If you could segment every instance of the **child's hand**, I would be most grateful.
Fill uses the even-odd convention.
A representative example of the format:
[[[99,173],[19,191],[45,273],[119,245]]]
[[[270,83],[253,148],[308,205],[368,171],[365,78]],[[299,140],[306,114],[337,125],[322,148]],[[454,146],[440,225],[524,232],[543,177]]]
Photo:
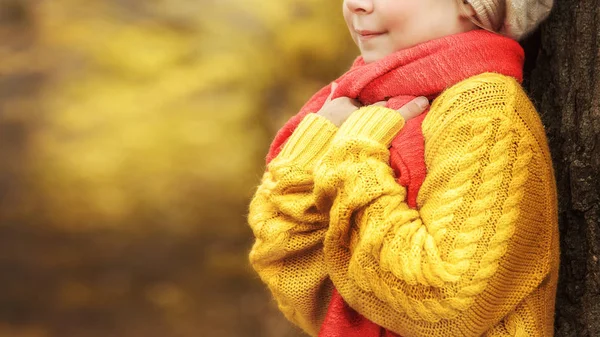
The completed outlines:
[[[401,107],[398,111],[405,120],[408,120],[418,116],[426,110],[429,106],[429,100],[425,97],[421,96],[414,99]],[[385,101],[381,101],[373,104],[374,105],[385,106],[387,102]]]
[[[337,83],[333,82],[331,92],[329,96],[322,107],[317,113],[331,121],[335,126],[340,127],[352,113],[362,106],[360,104],[357,100],[346,97],[340,97],[333,100],[331,98],[337,86]],[[399,109],[397,110],[405,120],[409,120],[423,113],[429,106],[429,102],[427,98],[422,96],[414,99]],[[374,105],[385,106],[387,102],[385,101],[381,101],[373,104]]]
[[[340,127],[347,118],[356,110],[361,106],[357,100],[346,97],[340,97],[333,100],[331,98],[337,86],[337,83],[333,82],[331,88],[331,92],[321,109],[316,113],[331,121],[332,123],[338,127]]]

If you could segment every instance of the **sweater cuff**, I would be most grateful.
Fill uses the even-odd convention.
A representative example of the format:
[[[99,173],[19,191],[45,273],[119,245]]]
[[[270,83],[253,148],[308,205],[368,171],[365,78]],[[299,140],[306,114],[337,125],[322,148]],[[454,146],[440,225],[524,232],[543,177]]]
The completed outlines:
[[[338,130],[336,126],[327,119],[315,113],[310,113],[301,122],[287,141],[278,157],[286,158],[290,161],[305,167],[312,165],[317,160],[326,152],[328,145]]]
[[[352,113],[348,119],[344,123],[339,130],[337,137],[364,137],[378,142],[388,147],[396,135],[405,126],[405,121],[398,111],[384,107],[378,106],[367,106],[359,109]]]

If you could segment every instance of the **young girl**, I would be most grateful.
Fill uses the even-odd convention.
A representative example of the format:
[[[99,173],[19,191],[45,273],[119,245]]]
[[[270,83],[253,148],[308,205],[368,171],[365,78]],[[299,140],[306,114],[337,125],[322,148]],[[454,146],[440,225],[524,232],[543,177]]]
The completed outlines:
[[[552,336],[559,256],[556,188],[551,158],[541,120],[522,88],[523,51],[517,42],[547,16],[553,0],[355,0],[344,0],[343,11],[350,32],[361,52],[349,71],[314,95],[276,136],[267,159],[267,170],[250,205],[249,223],[256,238],[249,261],[272,292],[285,316],[312,336]]]

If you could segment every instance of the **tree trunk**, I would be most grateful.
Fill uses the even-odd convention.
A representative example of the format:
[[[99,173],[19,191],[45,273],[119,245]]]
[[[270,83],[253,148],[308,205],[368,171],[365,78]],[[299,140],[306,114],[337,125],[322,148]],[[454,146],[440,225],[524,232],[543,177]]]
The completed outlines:
[[[591,337],[600,335],[600,108],[600,0],[557,0],[552,15],[537,35],[525,43],[526,47],[539,46],[539,53],[532,69],[526,69],[527,79],[526,86],[539,111],[546,129],[552,153],[558,189],[561,244],[561,267],[556,306],[555,336]]]

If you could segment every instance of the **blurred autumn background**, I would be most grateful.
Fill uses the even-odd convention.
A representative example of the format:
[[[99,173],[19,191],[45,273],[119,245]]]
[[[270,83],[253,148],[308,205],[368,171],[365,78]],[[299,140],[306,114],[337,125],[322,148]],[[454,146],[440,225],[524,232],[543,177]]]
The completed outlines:
[[[341,17],[341,0],[217,0],[0,0],[0,337],[77,337],[298,336],[302,335],[282,318],[262,283],[248,265],[247,256],[253,240],[245,219],[248,204],[264,168],[264,157],[273,134],[315,91],[341,74],[357,56]]]

